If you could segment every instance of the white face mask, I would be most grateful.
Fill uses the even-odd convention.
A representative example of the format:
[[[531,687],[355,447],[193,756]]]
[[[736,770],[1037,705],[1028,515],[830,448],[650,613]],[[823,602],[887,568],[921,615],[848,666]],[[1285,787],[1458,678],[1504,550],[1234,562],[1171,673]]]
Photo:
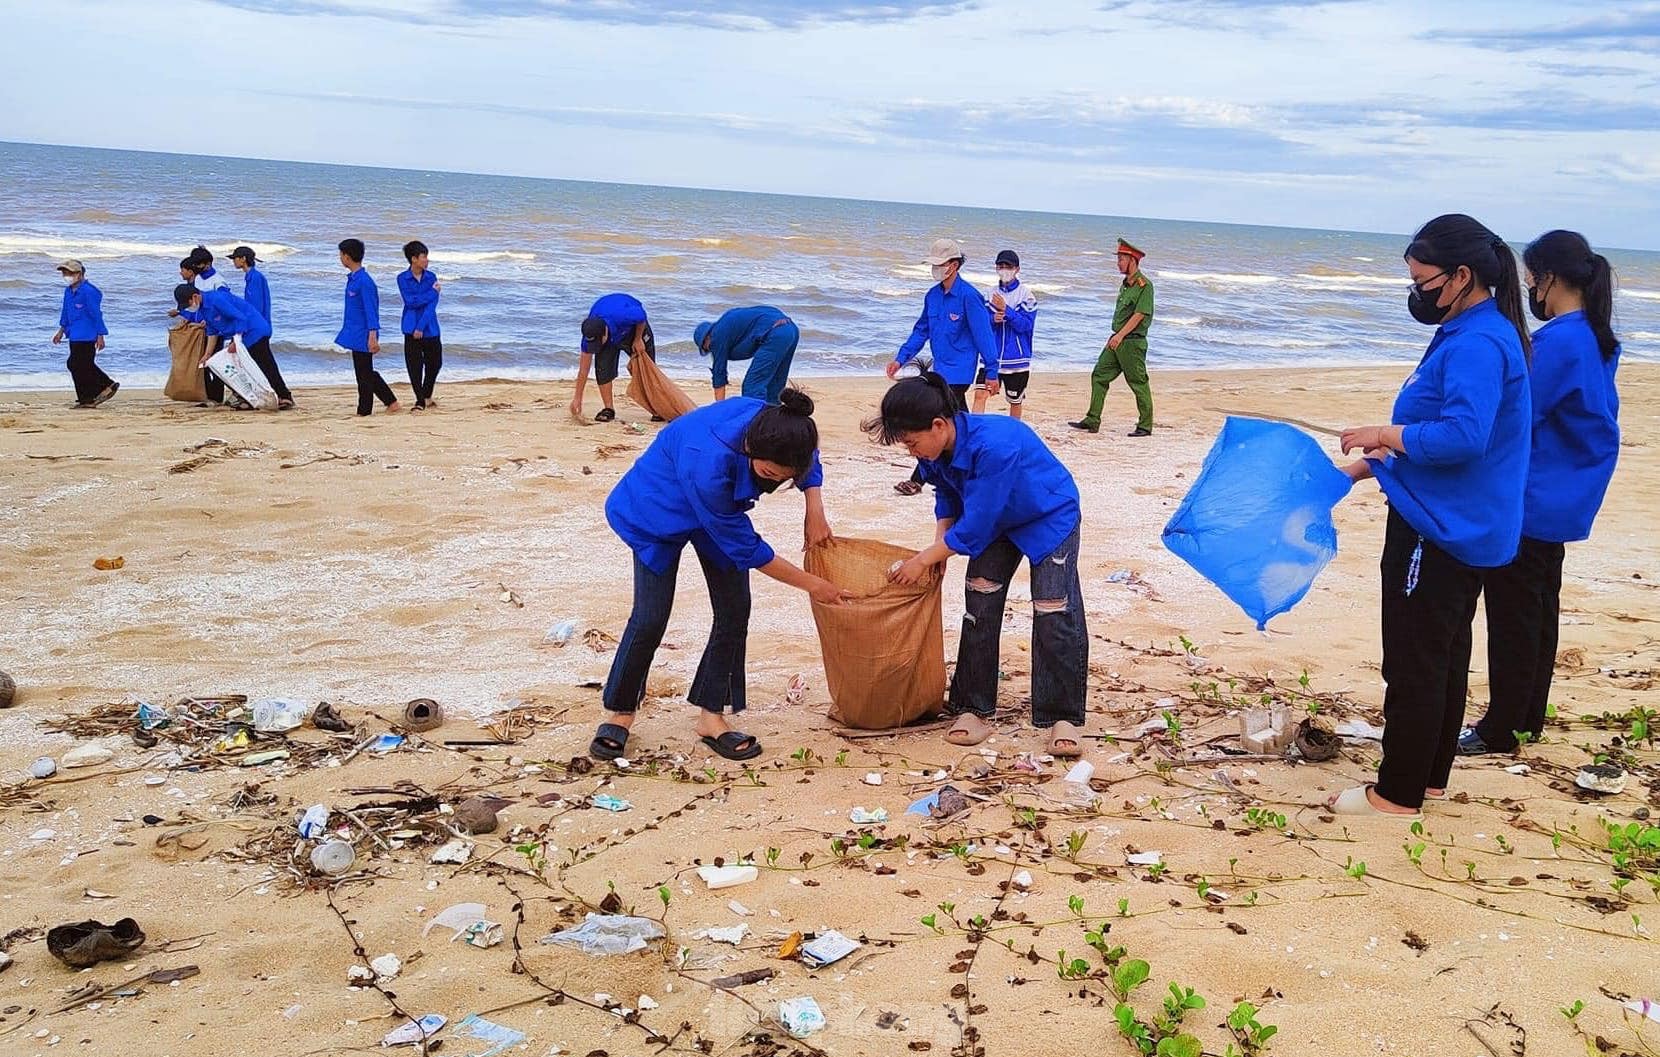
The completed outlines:
[[[1011,269],[999,269],[997,273],[999,282],[1005,285],[1012,284],[1015,280],[1016,276],[1016,272]]]
[[[70,274],[63,274],[62,277],[66,286],[73,286],[80,279],[80,275]]]
[[[932,265],[931,270],[932,278],[936,281],[943,281],[946,277],[949,271],[949,265]]]

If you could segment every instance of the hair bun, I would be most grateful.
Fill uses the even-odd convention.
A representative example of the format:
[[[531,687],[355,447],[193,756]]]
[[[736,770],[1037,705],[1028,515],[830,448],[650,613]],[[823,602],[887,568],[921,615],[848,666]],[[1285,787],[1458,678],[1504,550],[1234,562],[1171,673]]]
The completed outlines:
[[[794,415],[804,416],[812,416],[814,409],[814,402],[803,390],[790,385],[780,393],[780,405],[784,411]]]

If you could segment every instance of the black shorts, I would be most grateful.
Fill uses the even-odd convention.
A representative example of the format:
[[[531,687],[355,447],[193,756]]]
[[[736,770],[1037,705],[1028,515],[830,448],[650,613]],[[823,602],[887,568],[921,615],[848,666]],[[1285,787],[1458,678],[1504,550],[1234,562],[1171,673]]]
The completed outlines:
[[[1002,393],[1010,405],[1019,405],[1023,403],[1029,382],[1030,369],[1016,372],[1000,373],[998,380]],[[976,388],[984,389],[986,378],[985,371],[982,366],[976,378]]]
[[[621,355],[625,349],[631,349],[631,341],[609,343],[594,355],[595,381],[602,385],[611,383],[618,377]],[[655,346],[653,333],[649,322],[644,325],[643,333],[646,355],[655,361]]]

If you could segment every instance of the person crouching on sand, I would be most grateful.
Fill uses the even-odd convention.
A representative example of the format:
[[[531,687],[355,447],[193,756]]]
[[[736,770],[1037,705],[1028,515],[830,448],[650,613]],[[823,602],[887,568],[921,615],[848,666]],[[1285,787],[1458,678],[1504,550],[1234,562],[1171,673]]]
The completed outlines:
[[[377,396],[384,404],[388,413],[397,413],[402,409],[392,390],[374,366],[373,357],[380,352],[379,332],[380,328],[378,289],[362,263],[366,248],[360,239],[348,238],[338,244],[340,263],[349,271],[345,287],[343,324],[335,340],[336,344],[351,352],[358,391],[357,415],[370,416]]]
[[[714,623],[686,700],[701,710],[693,730],[707,747],[728,760],[750,760],[763,752],[756,737],[733,729],[722,712],[745,709],[745,655],[751,604],[749,573],[753,568],[828,605],[852,596],[780,556],[756,532],[747,513],[762,496],[791,481],[805,494],[805,539],[809,547],[832,538],[821,500],[822,475],[812,400],[799,390],[787,389],[776,406],[743,396],[702,407],[670,422],[618,483],[604,505],[608,523],[633,552],[633,607],[603,691],[603,705],[612,718],[599,726],[588,752],[599,760],[623,756],[655,653],[665,633],[675,595],[677,570],[683,550],[689,542],[696,553],[710,592]]]
[[[1375,783],[1350,788],[1327,802],[1339,814],[1416,816],[1425,798],[1445,796],[1465,712],[1474,615],[1484,572],[1508,565],[1516,555],[1521,536],[1532,417],[1528,372],[1529,343],[1514,253],[1504,241],[1470,216],[1456,214],[1437,217],[1419,230],[1404,254],[1412,285],[1406,307],[1415,320],[1438,329],[1395,401],[1391,425],[1347,428],[1339,441],[1345,454],[1358,448],[1365,456],[1344,469],[1356,481],[1374,476],[1389,502],[1381,565],[1384,714],[1383,756]]]
[[[883,445],[902,444],[918,462],[921,479],[936,489],[936,542],[891,571],[890,580],[910,585],[954,555],[967,555],[965,610],[956,669],[949,689],[947,712],[958,718],[945,737],[954,745],[977,745],[992,733],[998,678],[1000,639],[1009,583],[1024,555],[1030,564],[1033,628],[1031,692],[1033,726],[1051,730],[1050,751],[1059,758],[1080,756],[1088,669],[1088,634],[1078,571],[1081,521],[1079,493],[1072,475],[1028,425],[1011,417],[967,414],[956,388],[943,376],[928,370],[920,377],[903,379],[885,393],[878,416],[864,423],[863,430]]]

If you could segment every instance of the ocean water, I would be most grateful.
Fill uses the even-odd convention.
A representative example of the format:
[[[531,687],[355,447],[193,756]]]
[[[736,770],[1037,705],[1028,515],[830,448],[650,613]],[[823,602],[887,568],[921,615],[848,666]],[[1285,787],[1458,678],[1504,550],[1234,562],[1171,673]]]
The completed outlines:
[[[179,258],[200,241],[221,257],[239,242],[256,247],[273,289],[274,347],[287,378],[295,384],[350,383],[350,360],[329,351],[339,325],[344,277],[334,246],[349,235],[368,243],[367,267],[380,287],[388,377],[403,377],[395,275],[405,267],[400,245],[417,237],[432,247],[432,268],[446,282],[440,307],[447,377],[569,377],[575,370],[579,323],[597,295],[626,289],[646,303],[662,362],[673,374],[707,377],[690,341],[693,325],[730,307],[764,303],[786,310],[803,329],[795,370],[800,375],[876,372],[908,335],[931,279],[920,258],[933,237],[957,237],[969,253],[965,275],[985,293],[995,284],[992,261],[998,249],[1015,248],[1039,301],[1035,370],[1088,369],[1108,335],[1115,291],[1114,240],[1121,233],[1146,250],[1158,304],[1149,350],[1155,369],[1415,363],[1431,333],[1405,313],[1404,236],[991,210],[0,143],[0,389],[67,388],[66,349],[50,345],[62,296],[56,261],[79,257],[102,292],[110,337],[99,363],[125,384],[159,385],[168,370],[166,331]],[[1653,361],[1660,349],[1660,253],[1608,250],[1622,283],[1615,311],[1628,358]],[[1571,216],[1540,215],[1538,229],[1571,224]],[[222,260],[232,290],[241,291],[240,276]]]

